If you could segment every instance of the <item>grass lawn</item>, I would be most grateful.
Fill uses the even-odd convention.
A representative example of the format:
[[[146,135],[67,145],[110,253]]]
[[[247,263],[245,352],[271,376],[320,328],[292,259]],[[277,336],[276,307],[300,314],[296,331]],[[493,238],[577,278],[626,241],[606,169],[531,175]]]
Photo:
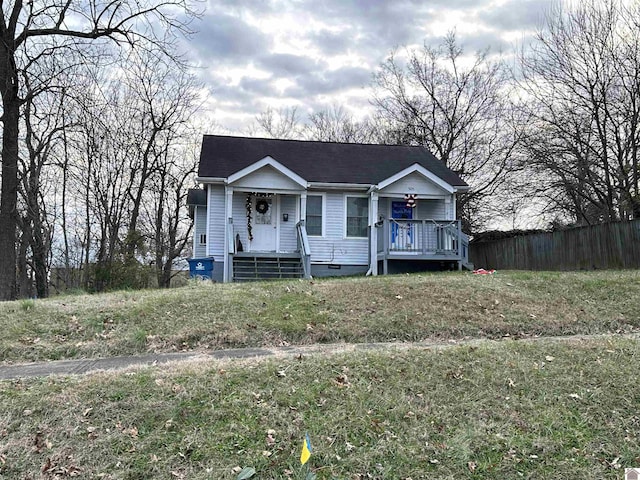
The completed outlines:
[[[341,342],[420,341],[428,338],[441,339],[517,337],[638,331],[640,327],[640,271],[562,272],[500,272],[492,276],[475,276],[468,273],[431,274],[246,284],[194,284],[174,290],[117,292],[98,295],[61,296],[50,299],[0,303],[0,362],[122,355],[180,350]]]
[[[223,363],[210,361],[77,377],[0,382],[0,478],[15,479],[57,478],[122,479],[235,479],[240,467],[255,467],[255,479],[302,479],[298,458],[305,431],[309,433],[313,448],[310,464],[318,479],[459,479],[463,478],[538,479],[577,478],[622,479],[625,467],[640,466],[640,353],[638,340],[613,337],[609,339],[520,342],[516,341],[485,342],[477,346],[457,346],[428,350],[414,348]],[[256,287],[258,292],[282,289],[284,285]],[[488,292],[503,284],[486,279]],[[463,282],[462,278],[450,277],[447,282]]]

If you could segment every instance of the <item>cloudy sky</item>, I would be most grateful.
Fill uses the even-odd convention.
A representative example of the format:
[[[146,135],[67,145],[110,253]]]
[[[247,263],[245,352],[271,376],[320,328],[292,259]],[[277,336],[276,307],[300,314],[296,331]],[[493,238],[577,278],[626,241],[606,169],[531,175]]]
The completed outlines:
[[[270,107],[274,109],[297,107],[301,115],[332,106],[340,106],[360,118],[370,110],[372,75],[392,49],[438,43],[448,31],[455,30],[466,51],[471,52],[489,47],[492,52],[503,51],[508,54],[540,25],[553,0],[207,0],[203,17],[192,26],[197,32],[190,40],[189,51],[200,78],[206,86],[205,115],[233,133],[244,132],[259,113]],[[209,133],[220,133],[220,129],[213,128]]]

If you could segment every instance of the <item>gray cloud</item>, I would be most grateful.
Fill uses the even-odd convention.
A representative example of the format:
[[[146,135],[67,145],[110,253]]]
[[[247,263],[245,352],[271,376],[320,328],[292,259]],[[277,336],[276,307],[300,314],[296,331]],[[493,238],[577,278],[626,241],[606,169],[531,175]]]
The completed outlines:
[[[256,96],[248,90],[231,85],[223,81],[217,81],[213,80],[212,85],[213,97],[216,99],[217,103],[222,103],[227,107],[231,107],[239,109],[244,109],[246,104],[249,102]]]
[[[271,47],[271,38],[238,18],[227,14],[218,13],[210,15],[205,15],[198,26],[199,31],[191,44],[197,51],[199,57],[205,61],[218,62],[222,59],[237,64],[246,63],[254,56]]]
[[[550,9],[554,2],[553,0],[510,0],[510,1],[494,9],[485,11],[480,13],[479,17],[483,20],[490,26],[509,31],[516,31],[540,27],[542,23],[545,13]]]
[[[267,70],[278,76],[288,77],[291,76],[305,74],[310,71],[314,71],[326,68],[326,62],[318,61],[308,57],[290,54],[265,54],[256,57],[256,65],[263,69]]]
[[[253,96],[259,95],[266,97],[273,97],[278,96],[278,91],[271,79],[266,79],[244,76],[239,83],[239,87],[244,92]]]
[[[323,54],[330,55],[345,53],[350,47],[352,45],[348,36],[344,31],[337,33],[335,33],[326,29],[322,29],[317,31],[312,32],[307,38],[315,44]]]
[[[443,40],[432,35],[435,22],[446,22],[450,13],[462,14],[466,20],[488,28],[476,33],[468,33],[458,28],[457,35],[466,52],[470,54],[490,47],[491,52],[510,51],[511,47],[501,36],[506,32],[523,31],[539,25],[541,17],[554,0],[510,0],[498,7],[492,7],[490,0],[296,0],[209,0],[207,12],[196,27],[199,31],[190,45],[193,56],[202,65],[201,76],[210,86],[219,109],[233,113],[230,118],[255,115],[271,103],[281,105],[288,102],[308,111],[333,102],[333,95],[344,95],[349,89],[369,87],[376,68],[394,47],[427,43],[435,46]],[[278,39],[285,42],[284,48],[264,29],[269,21],[278,21],[280,14],[299,20],[296,31],[291,33],[296,40]],[[341,66],[337,57],[349,53],[365,59],[358,67]],[[361,110],[367,107],[356,94],[345,107]],[[293,84],[283,91],[276,86],[279,79],[289,79]],[[242,70],[245,66],[246,70],[230,81],[229,69]],[[261,79],[251,69],[264,72]],[[319,52],[322,58],[316,58],[312,52]],[[455,24],[445,26],[455,29]]]
[[[371,71],[367,69],[358,67],[343,67],[332,71],[320,72],[315,73],[299,78],[295,86],[290,87],[285,91],[285,95],[291,97],[320,95],[331,93],[338,93],[353,88],[364,87],[370,82],[371,76]]]

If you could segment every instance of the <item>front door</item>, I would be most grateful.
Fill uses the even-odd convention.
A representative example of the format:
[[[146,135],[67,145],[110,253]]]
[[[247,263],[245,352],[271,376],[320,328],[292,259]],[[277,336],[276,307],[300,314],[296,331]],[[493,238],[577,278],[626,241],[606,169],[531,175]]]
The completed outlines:
[[[253,239],[251,242],[251,251],[256,251],[275,252],[277,247],[277,206],[276,197],[253,197],[252,202],[252,233]]]

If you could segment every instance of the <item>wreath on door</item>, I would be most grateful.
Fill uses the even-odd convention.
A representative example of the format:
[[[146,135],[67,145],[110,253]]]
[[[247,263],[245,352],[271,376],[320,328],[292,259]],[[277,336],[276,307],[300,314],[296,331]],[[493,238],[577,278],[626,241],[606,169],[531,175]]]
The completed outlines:
[[[267,201],[265,200],[258,200],[256,203],[256,212],[262,214],[266,214],[269,209],[269,205]]]

